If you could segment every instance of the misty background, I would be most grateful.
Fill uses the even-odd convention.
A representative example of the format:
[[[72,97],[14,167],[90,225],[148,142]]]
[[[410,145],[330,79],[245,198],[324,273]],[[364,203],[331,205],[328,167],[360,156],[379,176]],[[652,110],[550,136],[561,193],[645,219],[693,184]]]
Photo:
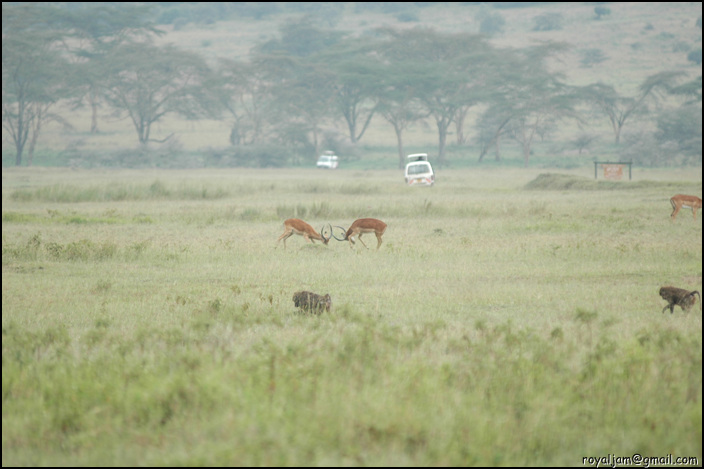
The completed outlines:
[[[341,168],[376,169],[402,168],[406,153],[428,152],[433,163],[448,168],[482,165],[580,167],[599,159],[630,161],[642,167],[701,167],[701,3],[399,3],[256,3],[3,3],[3,7],[3,166],[144,167],[182,168],[314,166],[318,154],[329,149],[340,155]]]

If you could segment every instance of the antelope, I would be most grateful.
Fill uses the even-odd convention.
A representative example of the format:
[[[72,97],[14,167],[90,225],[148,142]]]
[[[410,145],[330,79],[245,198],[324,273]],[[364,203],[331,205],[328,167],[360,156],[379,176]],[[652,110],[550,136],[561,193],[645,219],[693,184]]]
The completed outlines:
[[[663,313],[669,308],[672,314],[674,311],[674,306],[679,305],[683,311],[688,311],[696,302],[696,296],[699,296],[700,308],[701,310],[701,294],[697,291],[689,291],[684,289],[671,286],[667,286],[660,288],[659,293],[662,298],[668,302],[668,305],[664,307],[662,313]]]
[[[332,232],[331,234],[336,240],[340,241],[349,240],[351,249],[355,243],[354,237],[358,236],[359,241],[367,248],[366,244],[361,240],[363,233],[375,233],[378,242],[377,249],[378,250],[382,243],[382,236],[387,228],[387,224],[380,220],[372,218],[363,218],[354,221],[348,230],[347,229],[343,238],[337,238]],[[344,227],[336,226],[344,231]]]
[[[286,250],[286,239],[295,234],[303,236],[307,240],[314,244],[314,240],[322,241],[324,245],[327,245],[330,239],[330,236],[326,238],[317,232],[315,230],[312,226],[300,219],[292,218],[284,221],[284,232],[277,240],[277,248],[280,241],[283,240],[284,248]],[[323,232],[324,226],[321,230],[321,234]]]
[[[671,204],[673,208],[673,212],[671,214],[671,219],[675,220],[678,213],[682,207],[691,207],[693,211],[693,215],[695,220],[697,215],[697,210],[702,207],[702,202],[701,198],[694,196],[678,194],[674,196],[670,199]]]

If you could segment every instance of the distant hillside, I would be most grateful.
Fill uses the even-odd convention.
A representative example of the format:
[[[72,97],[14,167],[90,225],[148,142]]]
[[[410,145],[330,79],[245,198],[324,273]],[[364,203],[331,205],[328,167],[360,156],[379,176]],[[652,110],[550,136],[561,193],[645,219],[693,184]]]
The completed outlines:
[[[563,83],[574,87],[603,82],[626,98],[636,95],[645,78],[660,72],[683,72],[689,81],[701,76],[701,3],[581,3],[515,2],[473,3],[334,2],[324,3],[287,2],[175,3],[152,3],[152,19],[164,33],[155,40],[160,45],[171,44],[202,56],[215,68],[223,58],[247,63],[252,48],[280,37],[282,27],[304,16],[312,17],[320,29],[332,31],[354,38],[375,37],[378,28],[412,29],[420,34],[429,29],[443,33],[469,33],[486,35],[494,47],[520,49],[550,41],[567,44],[567,49],[549,63],[552,72],[561,74]],[[36,164],[65,164],[90,160],[103,162],[98,164],[131,164],[136,144],[133,125],[124,115],[118,117],[106,106],[101,109],[99,134],[89,134],[89,109],[65,105],[57,109],[64,125],[47,121],[38,140]],[[616,148],[610,122],[605,115],[581,109],[582,120],[563,121],[552,133],[540,135],[531,149],[536,155],[531,161],[544,166],[558,165],[571,167],[590,163],[597,157],[616,158],[626,145]],[[164,145],[155,144],[153,148],[178,165],[176,154],[190,153],[183,158],[196,165],[219,161],[230,148],[231,123],[226,120],[191,120],[169,115],[154,125],[152,136],[154,141],[171,139]],[[396,137],[389,123],[376,114],[364,137],[349,150],[346,167],[371,168],[391,168],[395,166]],[[476,105],[466,117],[467,143],[448,144],[448,160],[456,167],[476,164],[480,153],[475,125],[484,108]],[[404,134],[404,151],[433,153],[438,147],[438,134],[433,121],[415,122]],[[642,145],[648,145],[632,135],[655,132],[656,119],[632,119],[624,134]],[[669,116],[669,127],[691,129],[701,139],[701,121],[686,118],[692,114],[691,108],[688,114]],[[502,164],[520,159],[520,147],[506,137],[501,143]],[[670,109],[680,107],[684,99],[665,95],[659,103]],[[345,135],[345,123],[341,119],[323,130]],[[102,155],[121,151],[130,156],[112,155],[104,161]],[[80,4],[58,4],[62,7],[80,9]],[[489,154],[481,164],[492,164],[494,157]],[[3,151],[3,165],[10,159]],[[294,164],[309,164],[295,158]],[[662,164],[666,155],[652,165]],[[349,161],[353,152],[355,161]]]
[[[303,15],[312,15],[320,19],[320,27],[341,31],[354,36],[371,35],[377,27],[412,28],[430,28],[447,33],[464,32],[488,34],[495,46],[519,48],[542,41],[555,41],[568,43],[572,47],[553,67],[565,74],[569,83],[579,85],[600,81],[608,82],[626,91],[637,86],[647,75],[666,70],[685,70],[693,77],[701,74],[701,64],[695,64],[686,59],[689,53],[701,48],[701,24],[702,4],[697,2],[663,3],[565,3],[549,2],[525,3],[508,2],[504,3],[407,3],[381,4],[337,3],[333,6],[317,7],[306,6],[274,9],[257,19],[234,11],[229,13],[227,19],[206,24],[176,17],[173,24],[162,26],[167,33],[160,40],[205,54],[212,59],[222,57],[246,60],[251,47],[277,36],[281,25],[290,19]],[[207,3],[188,4],[188,11],[209,8]],[[601,16],[597,16],[595,9],[608,10]]]

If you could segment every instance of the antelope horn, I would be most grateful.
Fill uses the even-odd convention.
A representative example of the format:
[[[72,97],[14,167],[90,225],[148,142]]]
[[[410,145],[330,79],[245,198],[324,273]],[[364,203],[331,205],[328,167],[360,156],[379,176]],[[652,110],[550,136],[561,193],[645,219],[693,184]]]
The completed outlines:
[[[330,238],[330,236],[329,236],[326,238],[324,234],[325,225],[324,227],[324,224],[321,228],[320,233],[321,237],[325,240],[329,240]],[[332,234],[332,230],[330,228],[330,230]]]
[[[343,227],[339,226],[335,226],[336,228],[340,228],[341,229],[343,233],[343,237],[342,239],[339,238],[334,235],[334,232],[331,227],[331,234],[336,240],[341,241],[345,241],[346,239],[346,237],[344,235],[346,235],[346,231]]]

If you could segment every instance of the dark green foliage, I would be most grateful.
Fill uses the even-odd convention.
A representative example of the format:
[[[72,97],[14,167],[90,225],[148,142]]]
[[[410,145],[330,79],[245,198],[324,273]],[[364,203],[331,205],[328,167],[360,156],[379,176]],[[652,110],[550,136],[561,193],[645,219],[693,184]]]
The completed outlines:
[[[611,14],[611,12],[610,8],[602,6],[597,6],[594,8],[594,12],[597,20],[601,20],[603,16],[606,16]]]
[[[563,23],[564,19],[562,15],[558,13],[549,13],[534,17],[533,22],[534,22],[533,31],[546,31],[563,30]]]
[[[581,153],[596,141],[596,136],[591,134],[580,134],[571,142],[573,147],[578,149],[580,155]]]
[[[480,15],[480,25],[479,32],[490,36],[500,34],[503,32],[505,25],[505,21],[503,17],[497,12],[488,12]]]
[[[651,167],[661,167],[694,166],[701,165],[702,131],[701,108],[695,103],[671,110],[661,112],[657,119],[657,131],[651,134],[637,135],[628,139],[621,152],[621,158],[630,159],[642,166]]]
[[[585,67],[590,67],[604,61],[608,58],[601,49],[589,49],[581,51],[581,55],[580,64]]]
[[[301,57],[305,57],[321,51],[334,45],[342,39],[343,34],[339,32],[324,30],[317,27],[312,17],[304,17],[304,18],[286,23],[280,28],[281,38],[271,40],[263,44],[257,48],[257,52],[261,54],[281,54]]]
[[[179,29],[191,23],[202,24],[210,24],[220,21],[236,18],[246,17],[258,20],[279,13],[284,4],[273,2],[213,2],[211,3],[174,3],[156,4],[153,9],[153,15],[159,24],[172,24]]]
[[[656,139],[663,148],[676,148],[676,152],[689,158],[688,164],[695,165],[701,165],[702,147],[702,120],[701,107],[694,104],[661,113],[657,120],[658,131],[656,133]]]
[[[272,167],[282,167],[290,163],[291,159],[291,154],[284,146],[268,145],[263,144],[261,145],[239,146],[233,147],[229,166],[235,166],[261,168]]]
[[[417,14],[413,12],[404,12],[397,15],[396,14],[396,18],[401,22],[407,23],[408,22],[418,22],[419,20],[418,14]]]

